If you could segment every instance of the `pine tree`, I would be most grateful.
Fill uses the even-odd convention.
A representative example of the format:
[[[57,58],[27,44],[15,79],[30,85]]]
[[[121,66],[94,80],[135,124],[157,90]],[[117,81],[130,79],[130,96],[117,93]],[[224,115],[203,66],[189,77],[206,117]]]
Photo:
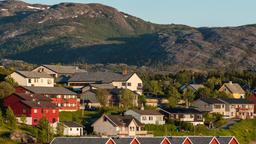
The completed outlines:
[[[11,129],[16,129],[17,127],[17,120],[12,109],[9,107],[8,108],[6,112],[6,116],[7,124]]]

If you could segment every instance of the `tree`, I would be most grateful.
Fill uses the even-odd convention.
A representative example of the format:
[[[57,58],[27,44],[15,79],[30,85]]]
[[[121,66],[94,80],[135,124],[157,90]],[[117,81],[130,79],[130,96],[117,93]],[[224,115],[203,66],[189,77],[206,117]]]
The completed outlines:
[[[96,96],[98,100],[103,107],[106,107],[108,103],[108,96],[109,94],[107,90],[103,89],[97,89],[95,93],[96,93]]]
[[[10,95],[15,92],[15,90],[13,86],[7,82],[0,82],[0,99],[6,98],[5,97]]]
[[[9,107],[8,108],[6,112],[7,125],[12,129],[16,129],[17,127],[17,120],[14,114],[12,109]]]
[[[208,79],[206,83],[206,86],[210,88],[212,90],[214,90],[220,87],[222,83],[221,79],[219,78],[212,77]]]
[[[4,122],[3,118],[2,111],[0,108],[0,126],[4,125],[3,124],[3,120]]]
[[[39,122],[38,129],[39,127],[39,135],[38,137],[40,142],[43,143],[49,143],[53,138],[54,134],[52,129],[47,118],[45,117],[43,117]]]
[[[149,83],[149,91],[153,93],[155,95],[162,95],[163,93],[160,85],[158,81],[154,80],[151,80]]]
[[[56,130],[57,128],[57,135],[59,136],[63,136],[64,131],[64,127],[63,123],[58,123]]]
[[[204,87],[206,88],[200,88],[196,91],[196,95],[201,98],[202,97],[211,97],[212,93],[212,90],[208,88]]]
[[[183,97],[184,101],[185,100],[187,108],[188,107],[189,107],[191,102],[195,99],[195,95],[193,90],[189,89],[188,88],[185,92],[184,90]]]
[[[178,103],[180,99],[180,95],[181,96],[179,92],[178,91],[174,86],[170,85],[167,89],[166,92],[166,96],[168,99],[170,108],[171,107],[175,107]]]
[[[22,124],[26,124],[27,122],[26,117],[23,113],[21,117],[21,119],[20,117]]]
[[[120,103],[124,108],[128,108],[133,107],[135,106],[137,102],[136,101],[136,96],[137,98],[136,94],[131,91],[127,89],[122,89],[120,93]]]

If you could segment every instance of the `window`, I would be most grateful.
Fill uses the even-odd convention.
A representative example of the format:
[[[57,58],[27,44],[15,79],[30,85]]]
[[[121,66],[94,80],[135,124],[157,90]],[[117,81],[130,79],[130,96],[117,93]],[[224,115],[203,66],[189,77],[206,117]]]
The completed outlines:
[[[55,109],[54,111],[53,109],[52,113],[56,113]]]
[[[55,123],[56,121],[55,117],[54,119],[53,117],[52,122]]]
[[[132,83],[128,82],[128,86],[131,86],[131,84]]]
[[[216,109],[220,109],[221,107],[221,105],[214,105],[215,110]]]
[[[28,83],[31,83],[31,79],[28,79]]]
[[[122,82],[122,86],[126,86],[126,85],[125,81],[123,84]]]
[[[130,131],[134,131],[134,127],[130,127]]]
[[[70,128],[70,131],[72,131],[72,128]]]
[[[144,116],[143,115],[142,120],[147,120],[146,116]]]
[[[142,83],[138,83],[138,87],[142,87]]]
[[[52,82],[49,78],[47,82],[48,84],[52,84]]]
[[[37,109],[34,109],[34,113],[37,113]]]
[[[79,131],[79,128],[77,128],[77,131]]]
[[[36,122],[37,124],[38,120],[36,118],[33,120],[35,124]]]
[[[153,118],[152,116],[149,116],[149,119],[150,121],[154,119]]]

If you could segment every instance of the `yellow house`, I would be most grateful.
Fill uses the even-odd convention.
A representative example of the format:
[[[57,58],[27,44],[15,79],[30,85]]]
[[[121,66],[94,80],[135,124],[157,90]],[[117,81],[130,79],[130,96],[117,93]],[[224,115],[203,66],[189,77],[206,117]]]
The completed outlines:
[[[242,88],[238,83],[234,83],[230,82],[228,83],[224,83],[220,89],[219,90],[219,91],[224,92],[233,96],[233,98],[239,99],[241,98],[245,98],[245,92]]]

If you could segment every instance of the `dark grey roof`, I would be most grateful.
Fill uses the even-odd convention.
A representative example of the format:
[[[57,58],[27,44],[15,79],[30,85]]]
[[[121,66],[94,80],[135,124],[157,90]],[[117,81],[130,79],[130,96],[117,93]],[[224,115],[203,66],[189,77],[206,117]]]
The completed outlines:
[[[221,98],[223,99],[219,99],[227,103],[232,104],[253,104],[253,102],[246,99],[237,99],[231,98],[233,99],[227,98]]]
[[[62,122],[65,126],[70,127],[83,127],[83,126],[77,123],[70,121],[66,121]]]
[[[220,137],[217,137],[217,138],[220,143],[221,144],[229,144],[229,143],[232,139],[234,137],[230,136],[224,136]]]
[[[205,103],[212,104],[224,104],[224,102],[216,98],[201,98],[200,100],[204,101]]]
[[[123,115],[105,115],[106,117],[112,121],[115,125],[120,126],[124,126],[122,125],[128,126],[131,122],[132,120],[136,120],[134,121],[138,124],[136,125],[142,126],[144,125],[132,116],[128,115],[121,116]]]
[[[131,144],[132,140],[134,139],[132,138],[112,138],[116,144]]]
[[[182,144],[186,138],[187,137],[181,137],[183,136],[179,137],[168,137],[168,138],[171,143],[172,144]]]
[[[90,86],[98,89],[114,89],[115,87],[111,84],[90,84]]]
[[[32,101],[34,98],[34,100],[43,101],[49,101],[50,103],[51,99],[45,96],[36,94],[31,94],[19,93],[15,93],[12,95],[15,95],[19,97],[24,100],[28,101]]]
[[[191,87],[193,90],[197,90],[201,88],[204,88],[204,85],[200,84],[189,84],[188,87]]]
[[[28,106],[32,108],[55,108],[58,107],[54,104],[48,101],[20,101],[23,103]]]
[[[82,73],[75,73],[69,80],[69,82],[91,82],[96,83],[94,82],[103,83],[110,83],[114,81],[125,81],[130,78],[133,74],[122,75],[122,74],[110,72],[86,72]]]
[[[157,110],[139,110],[133,109],[135,110],[131,110],[141,115],[163,115]]]
[[[170,113],[175,113],[190,114],[201,114],[203,113],[193,108],[183,108],[179,107],[175,108],[164,107],[160,107],[160,110],[163,111]]]
[[[137,138],[140,143],[143,144],[161,144],[161,143],[163,140],[163,138],[161,137],[156,138],[152,137],[139,137]]]
[[[82,93],[80,97],[81,100],[85,100],[90,102],[93,103],[99,103],[99,102],[97,98],[96,94],[90,91],[85,91],[87,92]]]
[[[25,88],[27,90],[33,92],[31,93],[40,94],[51,94],[49,95],[58,94],[64,94],[71,95],[75,95],[77,94],[63,87],[33,87],[23,86],[23,88]]]
[[[188,138],[192,141],[193,144],[209,144],[214,137],[212,136],[192,136]]]
[[[17,73],[23,76],[23,77],[30,78],[53,78],[51,76],[45,73],[36,72],[32,71],[16,71],[16,73]]]
[[[85,138],[81,137],[59,137],[61,138],[56,138],[50,143],[53,144],[106,144],[106,142],[110,139],[108,138],[103,138],[83,137]]]
[[[70,66],[56,65],[42,65],[45,67],[57,73],[62,74],[73,74],[77,72],[85,72],[85,70],[81,69],[80,69],[76,66]]]

